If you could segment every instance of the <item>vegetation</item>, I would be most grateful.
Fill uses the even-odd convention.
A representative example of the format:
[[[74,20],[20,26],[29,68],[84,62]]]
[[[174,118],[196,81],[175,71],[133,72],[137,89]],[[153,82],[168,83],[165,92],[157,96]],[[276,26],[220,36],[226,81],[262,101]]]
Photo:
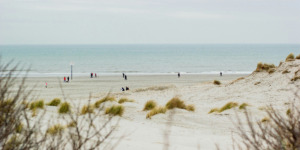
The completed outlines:
[[[191,111],[195,111],[195,106],[193,105],[187,105],[186,108],[186,110]]]
[[[127,98],[122,98],[120,99],[119,99],[118,103],[121,104],[127,102],[134,102],[134,100],[130,100]]]
[[[270,68],[268,71],[269,74],[273,73],[277,70],[274,68]]]
[[[296,80],[300,79],[300,76],[295,76],[290,80],[293,81],[298,81]]]
[[[186,109],[186,105],[184,103],[184,101],[183,101],[177,97],[175,97],[168,101],[167,105],[166,103],[166,108],[169,109],[178,108],[182,109]]]
[[[265,63],[264,64],[261,62],[260,61],[257,65],[257,67],[255,71],[255,72],[268,71],[269,73],[269,69],[271,71],[270,69],[274,69],[277,67],[273,64],[269,64]]]
[[[300,54],[296,56],[296,59],[300,59]]]
[[[46,105],[53,106],[58,106],[61,102],[62,101],[58,98],[53,99],[51,102],[50,102]]]
[[[117,115],[122,116],[124,112],[124,107],[121,105],[114,105],[108,108],[106,108],[105,114],[109,114],[115,116]]]
[[[135,92],[139,92],[152,91],[162,91],[170,88],[173,86],[155,86],[151,87],[138,89],[135,90]]]
[[[47,133],[54,136],[57,135],[61,135],[65,128],[65,127],[60,124],[57,124],[47,129]]]
[[[109,96],[109,95],[95,102],[94,106],[96,107],[94,108],[99,108],[101,104],[105,102],[109,101],[113,102],[111,101],[115,101],[115,97]]]
[[[69,103],[67,102],[65,102],[61,104],[58,111],[60,114],[70,113],[71,111],[71,107]]]
[[[143,111],[151,110],[157,106],[157,104],[154,100],[151,100],[147,101],[145,105],[143,110],[145,110]]]
[[[283,71],[282,74],[290,73],[291,72],[287,69]]]
[[[210,113],[219,112],[219,108],[214,108],[210,110],[209,113],[210,115]]]
[[[250,105],[246,103],[242,103],[239,107],[240,111],[242,109],[246,109],[247,105],[248,106]]]
[[[166,107],[158,106],[160,107],[156,107],[149,112],[148,113],[146,116],[147,119],[151,119],[151,117],[157,114],[163,113],[164,114],[167,110],[167,108]]]
[[[220,85],[222,83],[218,80],[214,80],[213,83],[213,84],[217,85]]]
[[[94,106],[92,105],[84,105],[81,110],[81,115],[83,115],[89,113],[94,113]]]
[[[286,57],[286,61],[285,59],[286,62],[290,61],[294,61],[295,59],[294,55],[295,54],[291,53]]]
[[[44,100],[38,100],[40,101],[35,101],[30,104],[30,110],[33,110],[38,109],[36,108],[43,109],[44,107]]]
[[[228,103],[223,106],[224,107],[218,108],[214,108],[210,110],[209,114],[212,113],[216,112],[219,113],[224,112],[222,111],[229,110],[230,109],[238,106],[238,103],[232,102],[228,102]]]

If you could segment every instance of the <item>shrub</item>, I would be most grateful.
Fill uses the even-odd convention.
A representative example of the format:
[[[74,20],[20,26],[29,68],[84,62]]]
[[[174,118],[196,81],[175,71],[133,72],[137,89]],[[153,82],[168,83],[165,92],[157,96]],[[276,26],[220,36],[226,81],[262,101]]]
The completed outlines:
[[[91,105],[84,105],[81,110],[81,115],[83,115],[89,113],[94,113],[94,107]]]
[[[167,108],[166,107],[159,106],[161,107],[156,107],[149,112],[146,116],[147,120],[148,118],[151,119],[151,117],[157,114],[161,113],[165,113],[167,110]]]
[[[107,96],[95,102],[95,105],[94,103],[95,108],[99,108],[101,104],[105,102],[109,101],[113,102],[111,101],[115,101],[115,97],[109,96]]]
[[[224,106],[219,109],[219,113],[223,112],[224,111],[238,106],[238,103],[232,102],[228,102],[228,103],[224,105]]]
[[[210,115],[210,113],[219,112],[219,109],[218,108],[214,108],[210,110],[209,113]]]
[[[270,68],[268,71],[269,74],[274,73],[276,71],[275,68]]]
[[[248,106],[250,105],[246,103],[242,103],[239,107],[239,109],[244,109]]]
[[[73,121],[67,124],[68,129],[69,128],[77,126],[76,125],[76,121]]]
[[[195,111],[195,106],[193,105],[187,105],[186,108],[186,110],[191,111]]]
[[[283,71],[282,74],[290,73],[291,72],[287,69]]]
[[[23,129],[23,124],[21,123],[16,126],[16,131],[17,133],[21,133]]]
[[[65,102],[61,104],[59,110],[57,111],[61,114],[68,113],[72,110],[70,110],[71,108],[70,104],[67,102]]]
[[[272,68],[276,68],[277,67],[273,64],[269,64],[265,63],[264,64],[261,62],[260,61],[257,65],[257,67],[255,71],[256,72],[260,72],[265,70],[266,71],[270,71],[268,70]]]
[[[55,125],[47,129],[47,133],[53,135],[54,136],[60,134],[61,136],[61,134],[65,128],[65,127],[59,124]]]
[[[216,80],[215,81],[214,79],[213,84],[218,85],[222,84],[221,83],[220,81]]]
[[[255,82],[254,85],[257,85],[261,83],[262,82]]]
[[[143,110],[145,110],[143,111],[151,110],[157,106],[157,104],[154,100],[151,100],[147,101],[145,105]]]
[[[109,114],[115,116],[117,115],[122,116],[124,112],[124,107],[121,105],[114,105],[108,108],[106,108],[105,114]]]
[[[299,78],[300,80],[300,76],[293,76],[295,77],[290,80],[293,81],[297,81]]]
[[[123,104],[121,103],[130,102],[134,102],[134,100],[130,100],[126,98],[123,98],[119,99],[118,103]]]
[[[255,71],[258,72],[262,71],[263,65],[262,61],[261,63],[260,61],[257,65],[257,67]]]
[[[184,101],[183,101],[177,97],[175,97],[170,100],[169,101],[166,105],[166,108],[169,109],[177,108],[184,109],[186,108],[186,105],[184,103]]]
[[[40,101],[35,101],[30,104],[30,110],[33,110],[38,108],[43,109],[44,107],[44,100],[38,100]]]
[[[296,59],[300,59],[300,54],[296,56]]]
[[[62,101],[58,98],[53,99],[51,102],[50,102],[46,105],[53,106],[58,106],[61,102]]]
[[[286,58],[285,62],[286,60],[286,62],[291,61],[293,61],[295,58],[293,53],[290,53]]]

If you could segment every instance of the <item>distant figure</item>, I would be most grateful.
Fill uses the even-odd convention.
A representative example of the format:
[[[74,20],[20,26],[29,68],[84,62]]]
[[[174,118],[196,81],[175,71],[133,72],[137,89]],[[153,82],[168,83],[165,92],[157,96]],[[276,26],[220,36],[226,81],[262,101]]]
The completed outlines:
[[[124,76],[125,80],[127,80],[127,75]]]
[[[47,82],[45,82],[45,86],[47,89]]]
[[[178,78],[180,78],[180,72],[178,72]]]
[[[66,77],[64,77],[64,82],[66,82]]]
[[[67,82],[69,82],[69,75],[67,78]]]
[[[122,87],[121,90],[124,91],[126,90]]]
[[[91,75],[92,79],[93,77],[93,72]]]
[[[130,87],[126,86],[126,91],[130,89],[128,88]]]
[[[220,72],[220,76],[222,76],[222,72]]]
[[[95,72],[95,78],[97,78],[97,74]]]
[[[124,79],[125,75],[123,72],[123,77]]]
[[[93,73],[91,73],[90,76],[91,79],[93,77]]]

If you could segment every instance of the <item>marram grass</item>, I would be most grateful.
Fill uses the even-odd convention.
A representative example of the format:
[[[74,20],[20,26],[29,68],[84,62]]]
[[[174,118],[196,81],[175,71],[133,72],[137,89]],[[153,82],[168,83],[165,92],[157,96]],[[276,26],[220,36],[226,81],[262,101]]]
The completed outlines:
[[[222,83],[218,80],[214,80],[213,83],[213,84],[217,85],[220,85]]]
[[[40,101],[35,101],[31,103],[30,104],[30,110],[39,109],[37,108],[42,109],[44,108],[44,100],[38,100]]]
[[[109,96],[107,96],[95,102],[94,106],[96,107],[94,108],[99,108],[102,103],[109,101],[115,101],[115,97]]]
[[[71,107],[69,103],[67,102],[65,102],[61,104],[58,110],[59,113],[62,114],[68,113],[71,112]]]
[[[58,98],[54,98],[54,99],[46,105],[51,106],[58,106],[61,102],[62,101]]]
[[[293,53],[290,53],[286,58],[285,62],[286,60],[286,62],[291,61],[293,61],[295,58]]]
[[[60,124],[57,124],[47,129],[47,134],[49,134],[53,136],[60,134],[64,131],[65,127]]]
[[[157,105],[157,104],[154,100],[150,100],[148,101],[147,101],[145,105],[143,110],[145,111],[154,109]]]
[[[149,112],[147,113],[146,117],[147,119],[151,119],[151,117],[157,114],[163,113],[164,114],[167,110],[167,108],[166,107],[158,106],[160,107],[156,107]]]
[[[191,111],[195,112],[193,111],[195,111],[195,106],[191,104],[186,106],[186,110]]]
[[[247,105],[248,106],[250,105],[246,103],[242,103],[239,107],[240,111],[242,109],[246,109]]]
[[[121,105],[113,105],[113,106],[106,108],[105,114],[107,114],[115,116],[117,115],[122,116],[124,112],[124,107]]]
[[[184,102],[185,101],[183,101],[177,97],[175,97],[168,101],[167,105],[166,103],[166,108],[169,109],[177,108],[184,109],[186,108],[186,106]]]
[[[127,98],[122,98],[120,99],[119,99],[118,103],[121,104],[127,102],[133,102],[135,101]]]
[[[214,112],[218,113],[221,113],[222,112],[230,109],[238,106],[238,103],[234,102],[230,102],[226,103],[223,107],[219,108],[214,108],[209,111],[209,115],[211,113],[216,113]]]
[[[84,115],[88,113],[94,113],[94,106],[92,105],[84,105],[81,110],[81,115]]]

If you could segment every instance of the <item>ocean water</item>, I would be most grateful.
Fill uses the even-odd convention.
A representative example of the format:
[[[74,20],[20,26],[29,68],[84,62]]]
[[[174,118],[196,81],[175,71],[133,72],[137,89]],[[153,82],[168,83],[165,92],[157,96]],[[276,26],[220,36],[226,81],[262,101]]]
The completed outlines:
[[[300,44],[204,44],[202,45],[4,45],[0,46],[1,63],[6,63],[13,59],[15,63],[19,61],[21,68],[30,68],[29,76],[39,77],[40,76],[66,76],[70,75],[71,63],[73,64],[73,72],[74,76],[88,76],[92,72],[102,75],[119,75],[123,73],[140,75],[163,74],[174,74],[177,72],[184,74],[217,74],[222,71],[225,74],[246,74],[250,73],[255,69],[258,62],[273,63],[277,66],[289,53],[300,54]]]

